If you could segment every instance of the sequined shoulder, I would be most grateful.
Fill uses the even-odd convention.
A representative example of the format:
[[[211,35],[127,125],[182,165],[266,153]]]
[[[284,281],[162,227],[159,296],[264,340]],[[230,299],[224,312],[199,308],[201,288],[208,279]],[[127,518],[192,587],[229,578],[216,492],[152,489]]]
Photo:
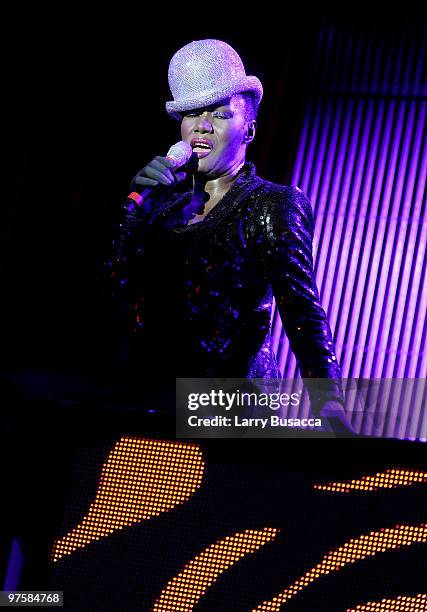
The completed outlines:
[[[260,199],[260,204],[264,209],[275,217],[286,217],[290,223],[297,219],[306,223],[310,229],[314,229],[314,220],[312,206],[308,198],[302,190],[296,186],[287,186],[267,181],[263,181],[262,195]]]

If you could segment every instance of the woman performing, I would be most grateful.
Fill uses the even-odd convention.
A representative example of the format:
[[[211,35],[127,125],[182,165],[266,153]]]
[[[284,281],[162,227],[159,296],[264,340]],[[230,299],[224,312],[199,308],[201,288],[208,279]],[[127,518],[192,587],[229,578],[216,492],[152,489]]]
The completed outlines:
[[[331,330],[320,302],[313,269],[312,248],[314,221],[310,203],[299,187],[279,185],[259,178],[253,163],[246,161],[246,151],[256,134],[256,117],[263,90],[258,77],[247,76],[239,54],[225,42],[210,39],[191,42],[176,52],[169,65],[169,84],[174,99],[166,103],[166,111],[180,123],[181,147],[190,159],[185,165],[170,156],[156,156],[133,178],[132,189],[146,192],[143,203],[125,211],[110,268],[116,295],[126,312],[133,338],[133,361],[144,376],[256,378],[275,378],[280,376],[271,343],[270,322],[273,296],[303,379],[325,379],[321,395],[309,387],[312,408],[316,414],[326,419],[334,431],[352,434],[353,430],[345,417],[340,367],[336,358]]]

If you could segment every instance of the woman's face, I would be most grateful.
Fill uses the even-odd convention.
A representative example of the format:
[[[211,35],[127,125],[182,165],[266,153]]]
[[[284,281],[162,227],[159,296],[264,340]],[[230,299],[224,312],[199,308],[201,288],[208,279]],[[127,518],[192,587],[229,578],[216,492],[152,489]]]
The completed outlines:
[[[238,94],[211,106],[184,112],[181,127],[181,136],[183,140],[191,145],[199,160],[198,172],[211,179],[228,174],[235,168],[241,165],[245,161],[246,145],[244,138],[247,132],[247,123],[245,119],[245,99]]]

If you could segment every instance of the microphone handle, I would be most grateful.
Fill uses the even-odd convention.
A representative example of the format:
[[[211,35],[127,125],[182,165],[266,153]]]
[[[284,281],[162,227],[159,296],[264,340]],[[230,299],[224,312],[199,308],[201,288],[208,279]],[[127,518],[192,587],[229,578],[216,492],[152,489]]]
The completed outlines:
[[[134,191],[129,194],[124,204],[123,205],[123,209],[129,213],[131,213],[138,209],[143,205],[144,201],[147,197],[152,192],[153,188],[151,187],[147,187],[140,193]]]

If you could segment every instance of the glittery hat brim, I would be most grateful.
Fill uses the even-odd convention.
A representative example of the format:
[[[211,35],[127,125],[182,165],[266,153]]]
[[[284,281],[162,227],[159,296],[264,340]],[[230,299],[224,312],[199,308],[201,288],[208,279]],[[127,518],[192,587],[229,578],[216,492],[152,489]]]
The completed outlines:
[[[242,93],[249,93],[253,94],[257,107],[261,101],[263,94],[263,88],[261,83],[257,77],[253,76],[249,76],[237,82],[226,84],[222,87],[213,91],[205,92],[199,97],[191,99],[170,101],[166,102],[166,110],[170,116],[178,120],[182,119],[180,114],[181,112],[209,106],[230,97],[235,94]]]

